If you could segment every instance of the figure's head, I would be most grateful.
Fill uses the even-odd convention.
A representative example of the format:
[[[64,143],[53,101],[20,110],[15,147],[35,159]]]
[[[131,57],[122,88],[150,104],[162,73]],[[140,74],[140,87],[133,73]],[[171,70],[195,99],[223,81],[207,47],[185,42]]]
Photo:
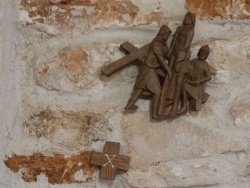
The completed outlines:
[[[198,58],[202,60],[208,59],[206,58],[208,57],[210,53],[210,49],[208,45],[204,45],[206,46],[202,46],[199,51],[198,54]]]
[[[193,28],[195,26],[196,18],[196,16],[190,12],[188,12],[185,17],[183,23],[185,25],[193,25]]]
[[[170,29],[167,25],[163,25],[160,29],[157,35],[158,36],[160,36],[164,39],[162,40],[167,40],[170,34],[171,34],[171,30]]]

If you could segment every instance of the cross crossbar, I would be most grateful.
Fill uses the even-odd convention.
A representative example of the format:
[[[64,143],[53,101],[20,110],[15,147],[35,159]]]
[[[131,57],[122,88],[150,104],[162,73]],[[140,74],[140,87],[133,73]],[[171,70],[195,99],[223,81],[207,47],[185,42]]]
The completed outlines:
[[[116,176],[116,170],[121,170],[126,171],[129,169],[130,157],[126,156],[119,155],[120,144],[115,142],[106,142],[105,146],[104,147],[104,153],[100,152],[92,152],[92,154],[90,164],[92,165],[101,166],[100,177],[104,179],[107,179],[114,180]]]
[[[112,63],[108,65],[101,70],[101,72],[107,76],[109,76],[121,69],[130,64],[134,62],[135,60],[140,59],[144,56],[147,51],[149,45],[146,45],[138,49],[136,47],[136,50],[128,55],[127,55]]]

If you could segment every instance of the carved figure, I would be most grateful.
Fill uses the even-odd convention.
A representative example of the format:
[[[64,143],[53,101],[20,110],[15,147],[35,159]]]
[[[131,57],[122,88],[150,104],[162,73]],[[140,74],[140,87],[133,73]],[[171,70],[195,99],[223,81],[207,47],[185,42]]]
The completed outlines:
[[[181,109],[179,113],[183,113],[187,111],[187,101],[189,97],[189,106],[190,110],[198,111],[201,110],[201,104],[206,102],[209,96],[204,90],[204,83],[210,80],[211,78],[211,74],[209,66],[206,60],[210,53],[210,49],[208,45],[201,47],[198,53],[198,58],[195,59],[191,61],[191,66],[189,70],[189,72],[187,76],[187,80],[185,84],[183,96],[183,104]]]
[[[182,99],[181,96],[183,94],[184,90],[184,86],[187,74],[188,74],[190,66],[191,66],[190,60],[190,56],[187,56],[186,59],[180,62],[177,62],[176,65],[173,70],[173,75],[170,81],[169,88],[167,95],[167,96],[171,96],[172,98],[169,97],[166,102],[167,102],[166,108],[165,110],[166,116],[174,117],[179,114],[178,111],[178,106]]]
[[[139,71],[139,75],[135,84],[133,91],[129,100],[124,110],[134,110],[138,108],[135,103],[143,93],[143,91],[147,91],[153,94],[152,103],[152,117],[157,119],[157,113],[159,101],[161,93],[161,86],[159,78],[159,75],[161,75],[162,71],[168,74],[169,77],[171,77],[171,71],[165,60],[168,50],[168,46],[167,48],[166,42],[170,35],[171,31],[168,26],[164,25],[160,29],[157,35],[153,40],[149,46],[143,61],[143,66],[142,64]]]
[[[172,71],[172,76],[170,80],[167,76],[166,78],[163,87],[159,104],[158,115],[175,117],[177,114],[180,98],[182,92],[185,79],[190,63],[189,59],[191,54],[190,49],[191,43],[194,36],[195,17],[192,13],[188,12],[184,18],[183,25],[178,27],[174,35],[173,41],[172,41],[170,49],[168,53],[168,57],[170,60],[169,65]]]
[[[109,76],[128,65],[136,61],[140,61],[139,71],[139,75],[135,84],[133,91],[129,100],[124,110],[134,110],[138,108],[135,103],[141,96],[146,94],[153,96],[152,103],[152,117],[155,118],[157,117],[157,111],[162,88],[159,79],[159,75],[166,77],[166,72],[170,78],[171,74],[171,71],[167,64],[165,60],[168,52],[168,46],[165,44],[170,35],[171,31],[167,25],[163,25],[160,29],[157,35],[150,44],[146,45],[139,49],[138,49],[128,42],[122,44],[120,47],[130,54],[114,62],[107,66],[102,69],[102,73]]]

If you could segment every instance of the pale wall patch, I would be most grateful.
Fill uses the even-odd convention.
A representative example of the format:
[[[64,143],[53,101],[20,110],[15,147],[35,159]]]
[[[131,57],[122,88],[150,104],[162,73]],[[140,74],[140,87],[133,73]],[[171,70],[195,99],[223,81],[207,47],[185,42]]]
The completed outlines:
[[[78,112],[53,111],[50,109],[45,109],[45,110],[35,113],[28,118],[26,120],[23,124],[25,132],[27,133],[27,136],[34,136],[38,138],[44,137],[49,140],[57,146],[62,146],[70,150],[79,149],[85,146],[90,146],[93,142],[105,140],[107,134],[113,130],[109,126],[109,122],[107,118],[102,114],[95,113],[86,111]]]

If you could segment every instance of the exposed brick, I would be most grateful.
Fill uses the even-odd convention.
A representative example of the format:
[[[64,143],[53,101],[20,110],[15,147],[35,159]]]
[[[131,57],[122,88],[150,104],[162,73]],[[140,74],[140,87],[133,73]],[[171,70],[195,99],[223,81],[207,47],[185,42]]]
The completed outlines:
[[[154,11],[146,15],[140,16],[138,16],[137,20],[136,18],[136,23],[138,24],[142,23],[143,24],[149,24],[156,23],[158,25],[162,25],[164,21],[164,17],[163,12],[156,12]]]
[[[72,73],[78,75],[79,75],[83,74],[84,70],[83,63],[84,62],[88,61],[88,54],[79,47],[66,47],[62,49],[58,52],[58,55],[61,61],[61,66],[65,67],[67,69]]]
[[[232,1],[224,0],[186,0],[186,8],[197,16],[202,19],[212,19],[217,16],[227,19],[235,18],[240,19],[249,19],[250,17],[250,5],[248,0],[230,0]]]
[[[39,62],[36,66],[37,84],[46,87],[50,89],[52,84],[54,84],[54,82],[59,82],[63,80],[64,82],[63,86],[62,87],[67,85],[68,83],[71,87],[75,87],[78,88],[80,82],[82,82],[84,76],[88,75],[89,66],[88,63],[89,58],[87,52],[82,49],[81,47],[77,46],[68,46],[59,50],[56,56],[45,62]],[[61,84],[55,83],[55,87],[60,85]],[[56,80],[53,78],[57,78]]]
[[[75,25],[74,20],[79,19],[88,20],[89,25],[93,25],[103,23],[108,23],[117,20],[123,24],[131,24],[128,22],[133,22],[139,10],[139,8],[133,4],[130,0],[116,1],[102,0],[98,0],[93,2],[89,0],[73,0],[69,1],[55,0],[42,0],[44,1],[36,0],[21,0],[21,8],[27,11],[29,16],[33,21],[33,23],[39,23],[51,25],[54,25],[60,28],[65,28],[72,29]],[[131,20],[129,21],[122,15],[128,14]]]
[[[19,155],[21,156],[15,155],[9,157],[4,161],[7,167],[16,173],[20,170],[22,175],[22,179],[27,182],[36,182],[37,178],[40,174],[44,174],[48,179],[49,183],[53,184],[72,183],[80,183],[89,182],[93,180],[92,176],[95,170],[90,166],[89,162],[90,160],[91,152],[83,152],[78,155],[73,155],[69,157],[64,156],[59,154],[52,156],[44,156],[43,154],[39,153],[29,156]],[[74,176],[76,172],[80,171],[81,169],[86,177],[86,180],[84,181],[75,180]]]

